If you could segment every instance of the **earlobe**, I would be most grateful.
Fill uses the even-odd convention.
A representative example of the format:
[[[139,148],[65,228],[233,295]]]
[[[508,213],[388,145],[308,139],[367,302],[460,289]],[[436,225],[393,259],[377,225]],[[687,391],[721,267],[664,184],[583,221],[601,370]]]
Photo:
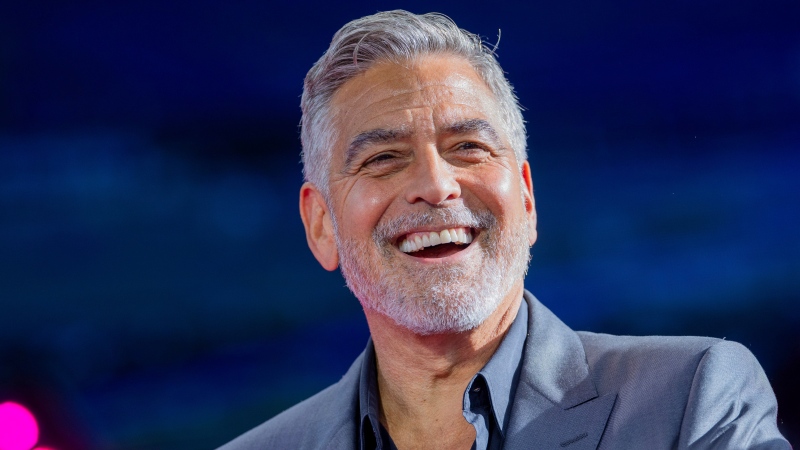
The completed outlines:
[[[322,267],[329,271],[335,270],[338,266],[338,251],[334,237],[332,217],[324,198],[315,185],[305,182],[300,190],[300,214],[305,228],[307,240],[310,249]]]
[[[535,201],[533,193],[533,188],[532,177],[529,163],[526,161],[522,163],[521,172],[521,176],[523,184],[522,188],[526,211],[528,218],[528,229],[529,245],[532,246],[536,241],[538,236],[537,227],[537,216],[535,208]]]

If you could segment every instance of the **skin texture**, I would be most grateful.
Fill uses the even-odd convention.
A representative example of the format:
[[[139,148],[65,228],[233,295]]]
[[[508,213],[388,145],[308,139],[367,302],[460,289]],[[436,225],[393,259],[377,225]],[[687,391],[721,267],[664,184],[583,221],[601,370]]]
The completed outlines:
[[[303,184],[300,194],[300,208],[309,247],[324,268],[335,271],[344,255],[335,238],[332,214],[337,218],[339,241],[359,243],[364,253],[358,255],[359,263],[385,271],[387,276],[423,277],[442,265],[460,265],[467,269],[463,276],[472,276],[486,261],[487,254],[481,250],[492,236],[489,230],[477,230],[474,242],[464,250],[438,258],[420,258],[400,252],[396,244],[378,247],[372,236],[376,226],[386,220],[433,208],[466,207],[475,210],[488,210],[497,221],[497,230],[521,229],[518,245],[528,247],[536,241],[536,219],[529,163],[519,163],[501,126],[498,106],[493,94],[465,60],[452,55],[428,55],[403,64],[383,62],[345,83],[334,96],[331,104],[338,137],[334,144],[330,174],[330,198],[327,202],[314,184]],[[461,403],[464,389],[474,374],[483,367],[498,346],[517,313],[523,290],[523,274],[509,274],[508,288],[493,311],[480,325],[466,331],[420,334],[400,325],[385,315],[365,306],[365,312],[376,350],[382,422],[399,448],[468,448],[475,439],[475,429],[463,419]],[[490,127],[453,129],[453,124],[476,120]],[[376,135],[375,130],[393,131]]]

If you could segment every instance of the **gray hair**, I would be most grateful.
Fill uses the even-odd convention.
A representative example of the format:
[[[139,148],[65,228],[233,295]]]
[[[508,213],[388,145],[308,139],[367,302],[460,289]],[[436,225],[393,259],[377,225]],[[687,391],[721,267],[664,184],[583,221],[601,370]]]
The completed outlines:
[[[494,49],[484,44],[479,36],[459,28],[449,17],[438,13],[418,15],[401,10],[378,13],[352,21],[342,27],[334,36],[329,48],[310,70],[305,78],[301,104],[302,115],[301,126],[302,157],[305,180],[315,184],[329,200],[329,172],[332,156],[332,144],[337,138],[330,115],[330,101],[337,90],[350,79],[364,72],[377,62],[386,61],[402,63],[427,54],[451,54],[465,58],[492,91],[500,106],[502,125],[520,165],[526,158],[526,133],[520,105],[495,56]]]

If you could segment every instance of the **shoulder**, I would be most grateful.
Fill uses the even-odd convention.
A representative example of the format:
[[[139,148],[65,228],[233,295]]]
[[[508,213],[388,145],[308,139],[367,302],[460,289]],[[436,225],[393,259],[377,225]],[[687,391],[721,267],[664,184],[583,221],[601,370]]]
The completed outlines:
[[[627,373],[640,375],[652,372],[685,372],[691,377],[697,365],[703,356],[710,348],[719,345],[725,348],[723,352],[727,353],[729,347],[749,352],[740,345],[720,339],[707,337],[639,336],[622,336],[585,332],[577,332],[586,352],[587,362],[594,372],[614,372],[623,370]],[[731,351],[734,355],[738,351]]]
[[[706,351],[697,366],[685,410],[680,442],[681,446],[696,448],[716,448],[752,447],[784,449],[791,448],[777,429],[777,401],[766,375],[753,354],[742,345],[726,341],[713,346]]]
[[[362,355],[353,364],[340,381],[309,398],[295,405],[218,449],[219,450],[252,450],[268,448],[317,449],[326,448],[348,448],[346,444],[354,442],[358,417],[358,384]]]
[[[748,377],[756,377],[763,372],[754,355],[744,346],[736,342],[716,338],[684,336],[618,336],[586,332],[578,332],[586,353],[587,362],[599,389],[617,387],[621,384],[646,383],[651,390],[654,384],[664,384],[674,395],[681,392],[687,396],[694,383],[717,383],[732,379],[739,380]]]
[[[767,377],[753,354],[744,346],[735,342],[708,337],[616,336],[584,332],[577,332],[584,346],[593,380],[600,393],[613,392],[617,394],[617,401],[606,432],[625,441],[644,439],[671,441],[681,448],[742,448],[766,444],[766,448],[790,448],[777,429],[777,403]],[[636,436],[637,430],[648,429],[646,436]]]
[[[618,407],[630,412],[632,418],[653,413],[652,409],[657,403],[659,415],[668,414],[679,420],[689,395],[697,368],[706,353],[715,346],[740,348],[748,353],[742,346],[718,339],[701,337],[631,336],[620,336],[583,332],[577,332],[583,344],[590,373],[596,387],[600,393],[618,393]]]

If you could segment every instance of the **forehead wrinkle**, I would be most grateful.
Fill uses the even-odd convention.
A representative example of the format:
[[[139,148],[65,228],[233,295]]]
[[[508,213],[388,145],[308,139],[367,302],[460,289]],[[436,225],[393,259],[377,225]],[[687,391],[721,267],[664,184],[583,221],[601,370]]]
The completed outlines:
[[[380,75],[375,70],[384,71],[394,66],[402,68],[401,73],[392,73],[392,77],[370,84],[365,88],[356,88],[354,82],[356,78],[345,83],[334,95],[334,102],[339,104],[339,110],[344,112],[345,116],[354,111],[364,109],[380,103],[391,102],[403,102],[405,97],[411,95],[418,98],[419,106],[434,106],[444,98],[459,96],[453,90],[453,84],[460,85],[470,81],[468,77],[461,74],[450,74],[446,80],[427,80],[426,76],[410,68],[391,63],[382,63],[369,69],[359,76],[373,78]],[[372,93],[385,88],[386,92],[373,99],[369,98]],[[409,106],[404,106],[400,109],[407,109]]]
[[[375,82],[366,80],[367,77],[374,78],[371,68],[366,72],[348,81],[333,94],[330,103],[334,107],[333,116],[338,120],[344,120],[349,115],[368,108],[382,102],[388,101],[408,93],[421,90],[418,86],[411,87],[403,85],[397,81],[409,78],[403,74],[396,74],[390,78],[384,79],[379,79]],[[379,92],[385,90],[385,94],[373,98],[375,92]],[[368,83],[364,87],[364,82]]]
[[[375,90],[383,88],[387,85],[391,96],[401,95],[410,92],[420,90],[426,85],[415,70],[413,65],[408,66],[395,61],[384,60],[372,64],[368,69],[344,83],[333,95],[333,99],[340,99],[342,103],[348,104],[359,103],[362,98],[370,94]],[[363,82],[367,82],[369,86],[364,90]],[[390,76],[383,76],[388,72]],[[359,84],[363,86],[355,88]]]
[[[331,104],[336,106],[332,114],[336,123],[341,126],[347,123],[351,116],[365,113],[370,116],[387,115],[410,109],[426,106],[425,102],[419,100],[423,88],[415,87],[383,86],[392,80],[385,80],[375,85],[370,85],[363,89],[359,89],[352,93],[341,89],[336,93]],[[405,104],[409,95],[417,97],[416,104],[411,106]],[[383,89],[388,91],[378,96],[372,96],[372,92],[379,92]],[[372,112],[378,108],[377,115]]]

